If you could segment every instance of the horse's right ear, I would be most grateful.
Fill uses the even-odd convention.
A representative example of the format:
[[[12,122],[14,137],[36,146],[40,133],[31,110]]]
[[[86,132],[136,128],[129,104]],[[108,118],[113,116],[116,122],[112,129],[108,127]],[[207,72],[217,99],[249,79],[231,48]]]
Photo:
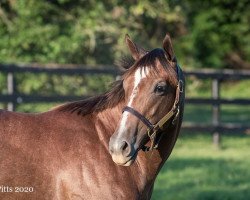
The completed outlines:
[[[129,49],[131,54],[134,59],[134,60],[138,60],[148,52],[142,48],[138,47],[130,38],[128,34],[126,34],[125,39],[125,41]]]
[[[174,53],[171,40],[169,33],[168,35],[167,33],[163,41],[163,48],[165,52],[166,56],[169,61],[173,61],[174,59]]]

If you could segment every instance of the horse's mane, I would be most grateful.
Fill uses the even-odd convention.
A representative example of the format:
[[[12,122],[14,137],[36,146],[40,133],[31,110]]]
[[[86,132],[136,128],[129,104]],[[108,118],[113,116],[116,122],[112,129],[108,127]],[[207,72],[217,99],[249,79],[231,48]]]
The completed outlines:
[[[168,80],[173,84],[177,84],[177,80],[176,73],[174,68],[170,66],[170,62],[166,59],[164,51],[161,49],[155,49],[146,54],[142,58],[137,61],[135,61],[130,58],[123,58],[119,63],[119,67],[124,69],[120,80],[116,81],[112,84],[111,89],[103,94],[78,101],[66,103],[56,108],[57,110],[62,111],[67,111],[72,113],[76,113],[79,115],[85,115],[90,114],[95,112],[99,112],[108,108],[115,107],[121,101],[125,100],[125,92],[123,86],[123,81],[125,77],[130,75],[135,72],[136,69],[140,68],[142,69],[146,67],[154,67],[156,70],[150,70],[157,74],[156,61],[158,59],[163,67],[167,72],[168,76]]]

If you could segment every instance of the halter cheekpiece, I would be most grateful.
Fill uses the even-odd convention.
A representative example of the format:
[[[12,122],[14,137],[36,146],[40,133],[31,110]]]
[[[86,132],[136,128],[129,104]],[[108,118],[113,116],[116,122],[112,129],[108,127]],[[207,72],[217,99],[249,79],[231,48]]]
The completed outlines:
[[[179,103],[180,97],[183,92],[184,88],[184,83],[182,79],[181,78],[181,70],[178,64],[177,65],[177,70],[178,84],[176,88],[175,102],[174,103],[170,111],[162,118],[156,124],[152,124],[149,120],[133,108],[128,106],[127,106],[123,108],[123,112],[128,112],[135,116],[148,127],[147,129],[147,133],[151,143],[150,147],[144,145],[141,149],[144,151],[150,151],[158,148],[158,145],[162,137],[162,132],[164,129],[164,125],[172,119],[172,122],[173,126],[176,122],[178,118],[180,110],[180,106]]]

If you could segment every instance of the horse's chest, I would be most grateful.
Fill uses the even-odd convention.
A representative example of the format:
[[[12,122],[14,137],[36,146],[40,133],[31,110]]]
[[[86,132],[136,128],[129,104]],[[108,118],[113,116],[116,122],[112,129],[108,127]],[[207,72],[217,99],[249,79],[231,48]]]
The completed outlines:
[[[122,199],[126,200],[129,199],[139,199],[139,193],[138,189],[134,183],[127,177],[129,181],[125,181],[125,176],[117,174],[111,171],[102,170],[96,171],[93,166],[93,169],[86,168],[84,169],[60,171],[57,175],[56,180],[56,195],[58,199],[70,199],[74,200],[83,199],[93,199],[97,200],[99,199],[103,200]]]

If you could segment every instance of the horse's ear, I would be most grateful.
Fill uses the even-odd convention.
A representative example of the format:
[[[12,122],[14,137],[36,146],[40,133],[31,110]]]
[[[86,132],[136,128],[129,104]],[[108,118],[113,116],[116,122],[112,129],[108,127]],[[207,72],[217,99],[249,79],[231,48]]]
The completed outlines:
[[[171,40],[169,33],[168,35],[167,33],[163,41],[163,48],[167,57],[168,60],[170,61],[174,61],[174,53]]]
[[[132,57],[136,60],[138,60],[148,52],[142,48],[137,46],[130,38],[128,34],[126,34],[125,39],[127,45],[131,53]]]

